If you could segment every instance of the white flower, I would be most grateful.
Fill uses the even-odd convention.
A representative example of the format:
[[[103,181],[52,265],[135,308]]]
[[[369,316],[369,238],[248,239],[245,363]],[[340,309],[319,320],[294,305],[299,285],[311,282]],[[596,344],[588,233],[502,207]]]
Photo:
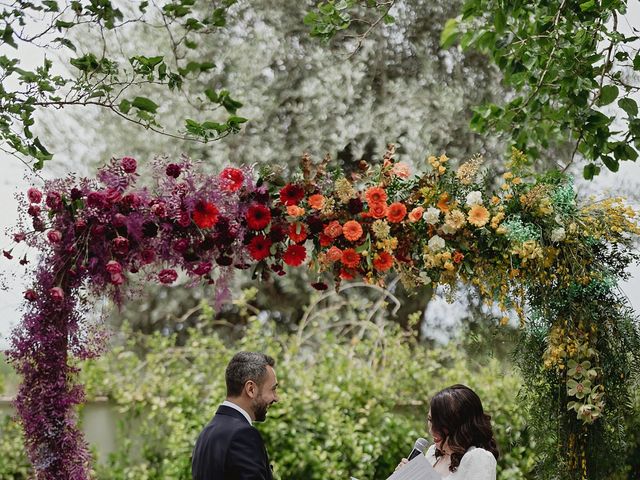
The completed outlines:
[[[551,241],[555,243],[555,242],[559,242],[564,240],[566,237],[566,233],[564,227],[560,227],[553,230],[552,229],[551,236]]]
[[[479,191],[472,191],[467,195],[466,200],[466,204],[467,206],[471,206],[481,204],[483,203],[482,197],[482,193]]]
[[[429,224],[434,224],[438,223],[441,211],[438,209],[433,207],[429,207],[424,213],[423,215],[423,219]]]
[[[455,233],[457,230],[456,228],[448,224],[444,224],[441,229],[443,233],[447,235],[451,235]]]
[[[445,240],[436,234],[435,236],[431,237],[431,238],[428,243],[428,246],[431,251],[437,251],[441,250],[445,248]]]

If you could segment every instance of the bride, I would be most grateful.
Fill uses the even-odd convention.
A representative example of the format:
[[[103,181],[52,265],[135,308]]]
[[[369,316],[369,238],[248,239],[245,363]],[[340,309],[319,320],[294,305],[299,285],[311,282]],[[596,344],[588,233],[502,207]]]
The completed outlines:
[[[484,413],[481,401],[477,394],[467,386],[457,384],[447,388],[439,392],[432,398],[428,415],[428,427],[434,442],[425,455],[436,471],[448,480],[496,480],[496,462],[499,457],[499,452],[493,435],[490,416]],[[408,462],[403,458],[398,468]]]

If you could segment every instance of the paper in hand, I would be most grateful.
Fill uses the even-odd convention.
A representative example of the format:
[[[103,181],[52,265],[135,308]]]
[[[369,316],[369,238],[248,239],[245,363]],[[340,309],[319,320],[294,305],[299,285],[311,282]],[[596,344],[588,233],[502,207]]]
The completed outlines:
[[[386,480],[442,480],[442,476],[434,470],[430,463],[424,455],[419,455],[417,456],[395,472]]]

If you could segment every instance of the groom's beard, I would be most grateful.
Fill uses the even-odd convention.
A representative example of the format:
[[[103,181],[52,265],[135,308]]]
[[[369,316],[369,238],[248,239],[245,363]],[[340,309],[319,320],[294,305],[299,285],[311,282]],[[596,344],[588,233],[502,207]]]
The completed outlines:
[[[255,422],[264,422],[266,419],[267,410],[270,405],[268,402],[264,402],[260,396],[256,401],[254,408]]]

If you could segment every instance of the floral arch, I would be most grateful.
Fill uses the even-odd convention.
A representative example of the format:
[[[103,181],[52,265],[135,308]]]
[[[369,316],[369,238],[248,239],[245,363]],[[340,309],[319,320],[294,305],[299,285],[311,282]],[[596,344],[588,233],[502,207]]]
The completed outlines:
[[[372,168],[363,162],[359,174],[347,177],[339,171],[328,171],[329,158],[316,165],[305,155],[299,176],[281,185],[275,175],[250,168],[226,168],[218,175],[207,175],[185,157],[177,162],[154,161],[150,185],[137,187],[137,161],[128,157],[113,161],[93,179],[66,178],[47,182],[42,190],[30,188],[23,203],[23,218],[13,238],[41,251],[33,287],[25,292],[26,306],[22,323],[14,332],[9,357],[23,380],[15,402],[25,433],[26,447],[39,479],[87,479],[90,457],[75,420],[75,406],[83,402],[83,388],[75,382],[78,361],[99,354],[94,333],[83,323],[93,297],[107,295],[120,304],[134,275],[171,285],[181,270],[193,280],[213,283],[219,302],[229,296],[226,283],[235,269],[254,268],[257,276],[285,275],[285,268],[307,265],[319,274],[313,286],[323,291],[331,283],[355,279],[382,286],[390,273],[396,273],[407,289],[427,283],[452,285],[461,280],[474,285],[488,302],[496,303],[505,313],[512,308],[520,314],[522,338],[516,357],[526,382],[525,397],[537,415],[542,459],[556,464],[556,478],[606,478],[612,470],[611,459],[633,377],[639,366],[640,337],[633,313],[616,287],[628,264],[636,259],[633,245],[639,232],[634,211],[617,198],[578,205],[571,179],[555,171],[535,177],[527,170],[525,156],[514,150],[500,186],[494,191],[495,179],[482,170],[482,157],[474,157],[453,170],[445,156],[427,158],[427,172],[412,177],[406,165],[394,159],[394,148],[390,145],[381,164]]]

